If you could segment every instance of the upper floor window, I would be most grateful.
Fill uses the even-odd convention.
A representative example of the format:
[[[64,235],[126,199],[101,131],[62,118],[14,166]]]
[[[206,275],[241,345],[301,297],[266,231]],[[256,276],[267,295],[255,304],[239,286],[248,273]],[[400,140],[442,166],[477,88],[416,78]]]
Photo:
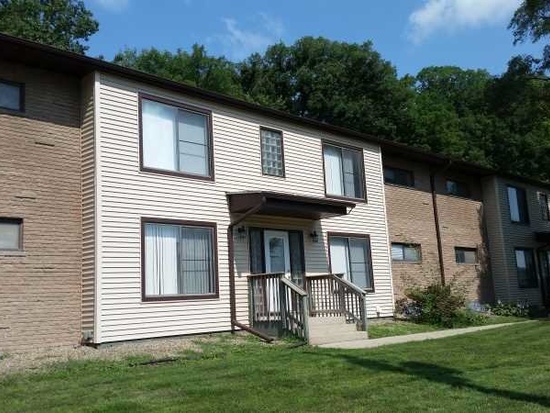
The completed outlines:
[[[161,222],[143,220],[143,279],[144,283],[142,287],[144,300],[188,298],[211,298],[217,295],[218,288],[217,284],[216,257],[215,225],[207,223],[184,223],[165,221]]]
[[[539,200],[541,211],[541,216],[543,220],[548,221],[550,220],[550,207],[548,195],[545,193],[539,193]]]
[[[406,186],[413,187],[414,185],[414,176],[412,171],[403,169],[385,166],[384,169],[384,179],[386,183],[388,183]]]
[[[456,263],[461,264],[476,264],[478,259],[477,256],[477,248],[471,248],[455,247],[455,259]]]
[[[515,254],[517,270],[518,284],[520,288],[536,288],[538,285],[535,258],[533,249],[523,248],[515,248]]]
[[[283,177],[285,174],[284,167],[283,142],[282,132],[263,128],[260,131],[261,141],[262,174]]]
[[[353,149],[325,143],[323,149],[325,176],[325,190],[327,195],[332,196],[338,196],[350,198],[365,199],[363,156],[362,149]]]
[[[23,99],[24,93],[24,89],[23,84],[2,80],[0,80],[0,108],[12,110],[22,112],[24,109]]]
[[[191,108],[158,102],[153,100],[141,98],[142,168],[164,171],[202,178],[213,178],[211,123],[211,117],[209,112],[199,109]]]
[[[328,241],[329,241],[330,261],[331,272],[337,274],[343,274],[344,278],[364,289],[369,290],[374,290],[370,245],[369,236],[341,234],[329,234]]]
[[[509,208],[511,221],[515,223],[529,223],[529,219],[527,198],[525,189],[512,186],[507,186]]]
[[[0,251],[19,251],[23,249],[22,240],[22,220],[14,218],[0,218]]]
[[[421,261],[420,246],[415,244],[395,243],[391,243],[391,255],[393,261],[420,262]]]
[[[467,183],[449,179],[447,179],[446,182],[446,190],[447,194],[463,197],[467,197],[466,198],[470,197],[470,191],[469,187]]]

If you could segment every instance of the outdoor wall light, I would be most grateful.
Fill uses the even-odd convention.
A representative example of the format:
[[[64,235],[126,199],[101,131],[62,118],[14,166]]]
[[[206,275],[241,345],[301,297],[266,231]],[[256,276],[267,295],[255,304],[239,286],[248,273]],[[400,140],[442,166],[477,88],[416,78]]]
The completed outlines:
[[[245,226],[241,226],[237,228],[237,232],[236,237],[238,240],[245,240],[246,238],[246,230]]]
[[[319,241],[319,236],[315,230],[314,231],[310,233],[310,237],[312,242],[314,243],[318,243]]]

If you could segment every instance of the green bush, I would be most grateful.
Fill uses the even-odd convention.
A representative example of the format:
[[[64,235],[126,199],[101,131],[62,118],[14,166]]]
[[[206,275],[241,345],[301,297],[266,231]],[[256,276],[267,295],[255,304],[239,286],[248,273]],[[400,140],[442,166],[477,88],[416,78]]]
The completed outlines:
[[[499,299],[495,305],[488,305],[487,307],[490,313],[499,316],[522,317],[529,317],[534,310],[534,308],[526,302],[520,303],[503,303]]]
[[[466,299],[464,294],[453,290],[453,284],[443,285],[437,282],[426,287],[415,287],[408,290],[405,293],[406,298],[397,302],[398,311],[405,316],[416,322],[434,325],[449,328],[484,324],[486,317],[465,308]]]

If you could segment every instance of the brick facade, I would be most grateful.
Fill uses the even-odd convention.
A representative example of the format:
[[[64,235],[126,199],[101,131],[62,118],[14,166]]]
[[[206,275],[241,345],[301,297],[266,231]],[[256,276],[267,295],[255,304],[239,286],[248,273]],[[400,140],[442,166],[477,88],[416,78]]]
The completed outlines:
[[[2,62],[0,66],[0,79],[25,83],[25,113],[17,114],[0,109],[0,217],[23,218],[23,253],[0,252],[0,351],[19,351],[38,346],[79,344],[80,336],[80,308],[82,237],[81,231],[80,134],[80,79],[55,73]]]
[[[488,276],[482,217],[483,213],[482,195],[479,180],[474,177],[455,173],[450,169],[435,175],[435,180],[446,282],[453,280],[458,287],[465,290],[469,300],[491,301],[491,282]],[[387,217],[391,242],[417,244],[421,247],[421,261],[416,263],[396,261],[392,261],[392,271],[394,283],[394,295],[396,299],[403,298],[406,288],[413,286],[424,286],[441,280],[433,202],[430,183],[430,171],[428,165],[392,157],[385,157],[384,165],[391,166],[413,171],[415,180],[415,187],[385,184]],[[471,192],[471,198],[463,198],[446,194],[445,182],[447,178],[467,182]],[[479,263],[475,265],[467,264],[456,264],[455,247],[477,248],[479,256]]]

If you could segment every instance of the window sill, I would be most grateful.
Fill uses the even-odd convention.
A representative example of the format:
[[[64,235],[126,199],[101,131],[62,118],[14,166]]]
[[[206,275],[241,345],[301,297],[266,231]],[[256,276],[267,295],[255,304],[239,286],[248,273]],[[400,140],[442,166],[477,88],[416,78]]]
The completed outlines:
[[[219,294],[215,294],[201,295],[175,296],[150,297],[142,296],[142,303],[152,303],[157,302],[157,303],[161,302],[165,303],[170,302],[193,301],[211,300],[215,300],[219,299]]]
[[[339,200],[343,200],[352,201],[358,203],[367,203],[367,199],[365,198],[358,198],[342,196],[335,195],[325,194],[325,198]]]
[[[392,263],[401,264],[418,264],[416,265],[422,264],[422,261],[416,261],[398,260],[393,260],[392,258]]]
[[[183,172],[167,170],[158,169],[146,167],[141,167],[140,172],[150,173],[152,174],[170,176],[185,178],[197,180],[208,181],[214,181],[214,176],[208,176],[196,175]]]
[[[5,251],[0,250],[0,257],[26,257],[26,255],[27,255],[25,251],[11,251],[3,250]]]
[[[384,181],[384,184],[388,186],[394,187],[407,189],[414,190],[418,190],[419,188],[415,185],[410,186],[412,185],[401,184],[389,182]]]

